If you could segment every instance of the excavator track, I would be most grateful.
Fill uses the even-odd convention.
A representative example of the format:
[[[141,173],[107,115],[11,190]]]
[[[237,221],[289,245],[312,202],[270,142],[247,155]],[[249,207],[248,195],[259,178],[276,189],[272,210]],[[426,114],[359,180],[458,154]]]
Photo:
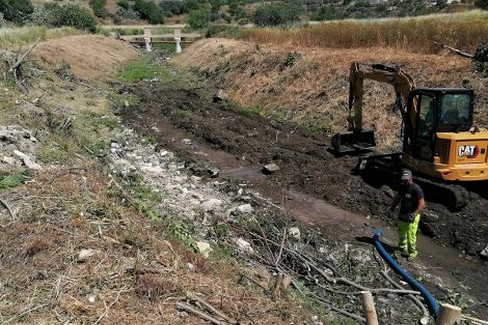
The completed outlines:
[[[399,174],[402,168],[401,157],[401,153],[391,153],[387,154],[373,154],[359,157],[358,165],[355,167],[354,172],[362,177],[364,181],[375,186],[380,186],[385,184],[393,188],[397,188],[399,184]],[[430,179],[414,174],[414,181],[422,187],[428,201],[436,202],[444,205],[453,211],[458,211],[465,207],[469,202],[470,196],[469,191],[462,185],[451,183],[445,183]]]
[[[448,207],[449,209],[454,211],[458,211],[465,207],[469,202],[470,196],[468,190],[464,187],[462,185],[441,183],[428,179],[416,176],[414,181],[421,186],[426,194],[426,198],[432,201],[441,203]]]

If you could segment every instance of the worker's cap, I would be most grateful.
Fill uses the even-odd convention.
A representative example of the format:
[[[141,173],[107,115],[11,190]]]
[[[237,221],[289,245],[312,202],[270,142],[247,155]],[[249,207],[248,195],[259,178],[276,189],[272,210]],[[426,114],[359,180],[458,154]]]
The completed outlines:
[[[412,177],[412,172],[409,170],[408,169],[404,169],[402,172],[401,176],[401,180],[403,181],[410,180]]]

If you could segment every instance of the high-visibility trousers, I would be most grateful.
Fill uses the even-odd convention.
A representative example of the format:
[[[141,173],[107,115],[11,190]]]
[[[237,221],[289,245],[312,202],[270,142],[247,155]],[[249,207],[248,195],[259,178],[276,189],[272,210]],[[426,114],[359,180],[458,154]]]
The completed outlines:
[[[418,227],[420,219],[420,214],[416,214],[415,219],[411,223],[398,220],[398,225],[399,243],[398,248],[403,252],[409,255],[409,257],[413,257],[417,256],[416,244]]]

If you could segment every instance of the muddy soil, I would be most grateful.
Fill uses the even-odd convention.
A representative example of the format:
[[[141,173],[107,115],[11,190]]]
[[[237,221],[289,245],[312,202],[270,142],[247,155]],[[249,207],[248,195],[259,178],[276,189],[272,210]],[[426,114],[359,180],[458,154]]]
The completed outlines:
[[[195,165],[195,172],[201,176],[215,177],[217,173],[211,168],[200,168],[208,163],[220,169],[218,176],[250,180],[255,189],[292,213],[293,217],[310,224],[320,226],[326,236],[340,240],[353,240],[367,236],[372,236],[376,227],[390,228],[391,238],[394,238],[394,217],[387,212],[392,200],[393,190],[387,187],[374,187],[351,172],[358,159],[354,157],[336,157],[328,151],[329,139],[325,135],[314,133],[296,126],[263,119],[257,115],[240,113],[227,101],[212,102],[193,91],[154,82],[143,82],[123,91],[137,95],[141,101],[137,108],[131,107],[119,112],[124,121],[143,134],[154,137],[161,146],[175,151],[189,163]],[[470,205],[460,212],[452,212],[442,205],[434,202],[429,202],[421,229],[434,238],[420,241],[431,248],[420,247],[424,254],[419,260],[441,277],[453,278],[463,285],[480,301],[488,301],[488,294],[479,286],[486,281],[487,263],[477,254],[487,245],[488,233],[488,223],[484,209],[488,206],[486,194],[473,193]],[[476,307],[476,316],[488,317],[488,307],[482,303]],[[280,170],[267,173],[262,168],[268,164],[276,164]],[[456,247],[446,254],[443,247]]]

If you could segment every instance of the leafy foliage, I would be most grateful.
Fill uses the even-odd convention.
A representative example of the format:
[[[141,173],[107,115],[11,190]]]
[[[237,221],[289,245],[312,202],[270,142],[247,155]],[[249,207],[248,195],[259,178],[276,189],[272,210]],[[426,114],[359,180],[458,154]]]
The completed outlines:
[[[34,8],[30,0],[0,0],[0,12],[5,20],[14,22],[14,23],[22,26],[29,16],[32,12],[33,14]]]
[[[299,21],[299,16],[301,12],[299,8],[293,5],[282,3],[272,3],[272,4],[260,6],[256,11],[254,15],[254,23],[258,26],[275,26],[284,25]]]
[[[160,24],[164,23],[164,13],[163,9],[154,2],[149,0],[136,0],[134,6],[134,10],[140,13],[142,19],[146,19],[149,23],[154,24]]]
[[[44,8],[35,12],[32,17],[32,21],[37,24],[52,27],[61,27],[65,26],[72,27],[82,30],[86,30],[92,32],[96,32],[96,24],[94,18],[88,9],[75,5],[67,5],[61,6],[54,3],[49,3],[44,6]]]
[[[485,10],[488,10],[488,0],[475,0],[474,4],[478,7]]]
[[[19,172],[21,173],[5,174],[0,174],[0,189],[4,189],[18,186],[26,182],[30,177],[28,173],[26,172]]]
[[[205,28],[208,26],[209,18],[208,14],[205,10],[201,9],[197,10],[191,11],[188,17],[188,25],[189,25],[191,29],[200,29]]]
[[[95,15],[96,16],[100,18],[104,18],[107,16],[107,12],[105,8],[106,2],[106,0],[90,0],[89,3],[89,4],[93,11]]]
[[[483,42],[478,45],[474,54],[473,59],[473,63],[476,71],[480,72],[484,75],[482,76],[488,77],[488,42]]]
[[[184,2],[178,1],[161,1],[160,6],[165,13],[169,16],[176,15],[181,15],[189,12],[188,8],[189,7],[185,6]]]

